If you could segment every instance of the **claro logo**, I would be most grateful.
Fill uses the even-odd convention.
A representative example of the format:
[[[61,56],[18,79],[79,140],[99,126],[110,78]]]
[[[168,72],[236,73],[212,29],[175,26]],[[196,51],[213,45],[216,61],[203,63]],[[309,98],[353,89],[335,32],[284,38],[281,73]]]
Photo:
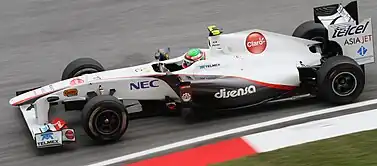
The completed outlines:
[[[263,52],[266,49],[267,43],[266,39],[261,33],[257,32],[253,32],[249,34],[246,39],[246,47],[249,52],[255,54],[259,54]]]
[[[220,90],[219,92],[215,93],[214,97],[217,98],[229,98],[229,97],[233,98],[246,95],[251,94],[256,92],[256,87],[252,85],[249,86],[244,88],[240,88],[236,90],[231,90],[227,91],[225,88]]]

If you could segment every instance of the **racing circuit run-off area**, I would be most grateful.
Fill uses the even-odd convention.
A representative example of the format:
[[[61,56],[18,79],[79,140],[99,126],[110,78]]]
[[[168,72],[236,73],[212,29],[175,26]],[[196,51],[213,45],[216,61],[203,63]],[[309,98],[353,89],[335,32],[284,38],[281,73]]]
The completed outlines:
[[[99,166],[116,165],[139,166],[210,166],[242,166],[359,165],[377,165],[377,131],[377,101],[374,32],[377,3],[373,0],[355,1],[308,1],[287,0],[283,2],[261,1],[159,0],[128,1],[110,0],[83,0],[79,1],[37,0],[33,1],[3,0],[0,5],[0,50],[3,55],[0,67],[4,68],[0,73],[2,89],[3,111],[0,117],[0,151],[0,165],[52,165],[57,166],[76,165]]]

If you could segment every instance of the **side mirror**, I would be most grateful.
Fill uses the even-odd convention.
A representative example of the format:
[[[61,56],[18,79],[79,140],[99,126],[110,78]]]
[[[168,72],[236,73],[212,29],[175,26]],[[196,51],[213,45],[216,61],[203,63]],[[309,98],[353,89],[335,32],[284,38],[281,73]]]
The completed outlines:
[[[159,61],[160,61],[168,60],[169,59],[170,49],[169,47],[161,49],[160,50],[159,48],[155,54],[155,59]]]

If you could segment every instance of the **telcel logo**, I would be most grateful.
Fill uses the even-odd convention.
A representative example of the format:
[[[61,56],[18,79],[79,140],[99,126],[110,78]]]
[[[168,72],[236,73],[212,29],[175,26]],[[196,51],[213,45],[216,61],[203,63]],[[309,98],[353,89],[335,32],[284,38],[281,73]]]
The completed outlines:
[[[249,94],[255,93],[256,91],[256,87],[254,85],[250,85],[250,86],[244,88],[240,88],[236,90],[232,90],[228,91],[224,88],[225,89],[220,89],[220,91],[216,93],[215,93],[214,97],[217,98],[229,98],[229,97],[233,98],[246,95]]]
[[[351,25],[346,28],[336,28],[332,36],[332,38],[342,37],[350,35],[355,35],[364,33],[368,26],[370,22],[371,21],[367,21],[364,26],[364,24],[363,24],[352,26]]]
[[[158,80],[154,80],[150,81],[142,81],[135,83],[130,83],[130,90],[139,89],[145,89],[153,87],[159,87],[158,83],[157,85]]]

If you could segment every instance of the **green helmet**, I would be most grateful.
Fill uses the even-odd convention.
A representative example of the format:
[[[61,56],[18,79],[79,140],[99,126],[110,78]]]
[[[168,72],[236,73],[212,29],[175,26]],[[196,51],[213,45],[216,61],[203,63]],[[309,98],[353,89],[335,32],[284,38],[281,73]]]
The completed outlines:
[[[205,59],[205,55],[200,49],[194,48],[192,49],[191,49],[185,54],[184,59],[184,64],[183,62],[184,67],[188,67],[189,66],[195,62],[200,60],[204,60]]]

